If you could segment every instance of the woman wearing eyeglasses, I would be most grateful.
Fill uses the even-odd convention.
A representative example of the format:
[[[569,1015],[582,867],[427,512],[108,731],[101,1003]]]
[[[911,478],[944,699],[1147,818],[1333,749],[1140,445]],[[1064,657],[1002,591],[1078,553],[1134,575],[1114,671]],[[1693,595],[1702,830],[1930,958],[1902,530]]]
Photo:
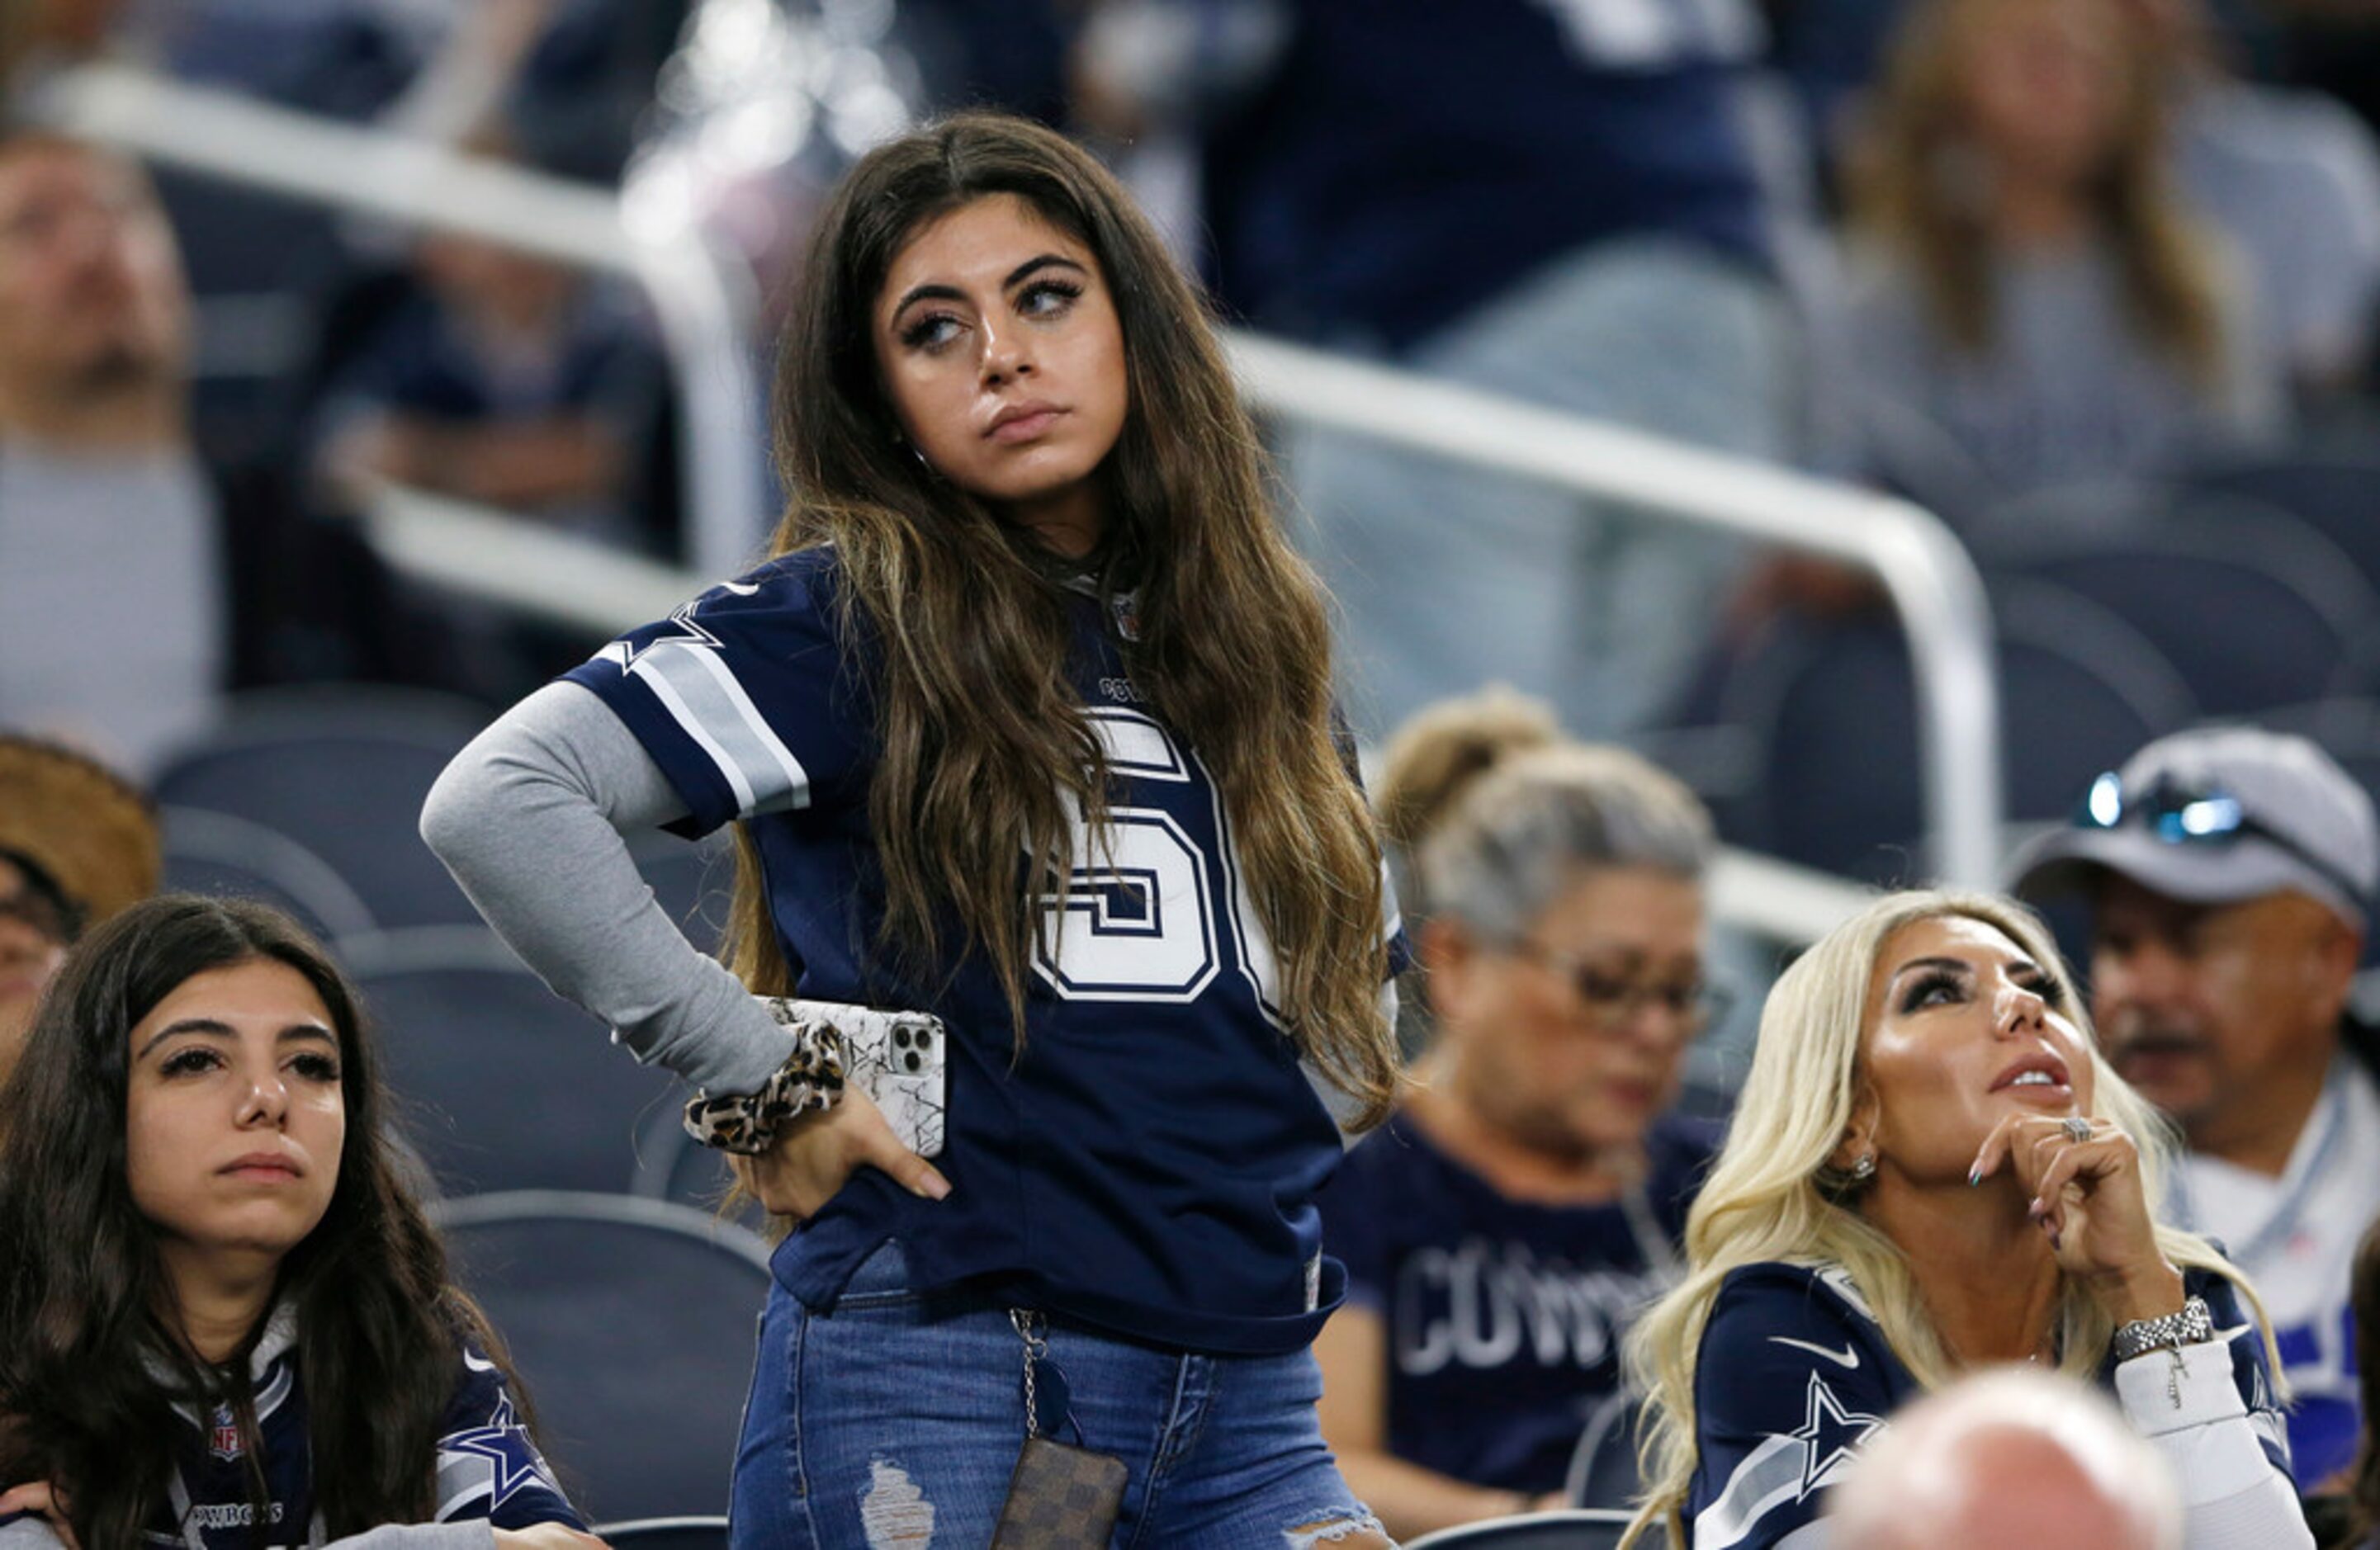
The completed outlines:
[[[1422,844],[1417,866],[1430,916],[1418,939],[1439,1030],[1418,1086],[1386,1126],[1358,1145],[1320,1200],[1326,1246],[1348,1265],[1348,1299],[1316,1344],[1324,1374],[1321,1424],[1353,1489],[1400,1536],[1556,1504],[1587,1419],[1619,1393],[1619,1340],[1636,1311],[1675,1278],[1684,1210],[1713,1142],[1698,1125],[1664,1116],[1677,1093],[1682,1053],[1711,1009],[1702,967],[1703,875],[1713,844],[1709,817],[1682,783],[1621,749],[1559,745],[1514,756],[1479,781]]]

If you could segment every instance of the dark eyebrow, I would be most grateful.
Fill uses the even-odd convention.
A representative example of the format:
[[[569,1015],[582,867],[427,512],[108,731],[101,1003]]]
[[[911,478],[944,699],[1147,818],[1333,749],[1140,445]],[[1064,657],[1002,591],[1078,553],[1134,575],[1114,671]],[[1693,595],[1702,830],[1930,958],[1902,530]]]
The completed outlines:
[[[1002,282],[1002,292],[1012,290],[1042,268],[1057,265],[1084,273],[1089,272],[1083,264],[1056,253],[1044,253],[1029,259],[1011,272]],[[949,285],[929,282],[914,286],[903,296],[891,315],[891,321],[895,324],[904,312],[916,302],[928,299],[941,299],[964,302],[968,299],[964,292]]]
[[[145,1043],[136,1056],[136,1060],[146,1057],[152,1050],[167,1038],[182,1035],[197,1035],[218,1037],[235,1037],[235,1030],[215,1019],[194,1018],[178,1021],[158,1031]]]
[[[1973,972],[1973,965],[1961,960],[1940,956],[1929,956],[1910,961],[1898,968],[1892,977],[1892,983],[1896,983],[1912,972],[1922,969],[1937,970],[1970,974]]]
[[[1050,266],[1061,266],[1085,273],[1088,272],[1082,264],[1055,253],[1044,253],[1027,260],[1010,272],[1002,282],[1002,291],[1013,289],[1039,269]]]
[[[165,1039],[177,1035],[198,1035],[221,1038],[237,1037],[236,1030],[216,1019],[192,1018],[176,1022],[160,1030],[148,1040],[135,1057],[136,1060],[145,1057]],[[285,1028],[276,1036],[276,1044],[285,1045],[295,1042],[322,1042],[337,1047],[337,1039],[331,1031],[318,1023],[299,1023]]]

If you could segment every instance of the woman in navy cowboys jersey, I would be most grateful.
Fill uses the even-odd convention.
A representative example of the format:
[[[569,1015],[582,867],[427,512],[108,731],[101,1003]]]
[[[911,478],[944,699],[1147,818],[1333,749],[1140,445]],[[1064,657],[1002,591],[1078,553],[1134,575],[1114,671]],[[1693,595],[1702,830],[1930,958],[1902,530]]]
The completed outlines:
[[[270,1545],[367,1544],[376,1550],[558,1550],[594,1545],[529,1440],[478,1313],[446,1280],[443,1250],[402,1181],[382,1125],[386,1101],[353,992],[322,951],[283,915],[250,903],[169,895],[134,905],[84,939],[50,991],[0,1103],[0,1546],[120,1550],[141,1543],[217,1550]]]
[[[1663,1522],[1681,1550],[1820,1545],[1826,1489],[1896,1408],[1966,1370],[2003,1363],[2049,1364],[2110,1388],[2129,1419],[2175,1466],[2192,1550],[2277,1550],[2313,1544],[2297,1503],[2272,1384],[2271,1332],[2251,1292],[2207,1241],[2153,1219],[2166,1139],[2155,1117],[2101,1059],[2049,934],[2023,907],[1992,897],[1912,892],[1880,900],[1807,951],[1773,987],[1728,1142],[1687,1222],[1688,1276],[1630,1336],[1630,1362],[1652,1395],[1651,1490],[1629,1540]]]
[[[970,115],[927,127],[870,152],[824,212],[783,351],[778,451],[790,504],[768,563],[614,644],[506,714],[448,769],[424,810],[424,833],[499,931],[552,983],[722,1108],[753,1095],[727,1144],[775,1132],[745,1171],[771,1209],[801,1221],[779,1250],[733,1489],[738,1544],[987,1543],[1029,1426],[1126,1464],[1117,1544],[1383,1544],[1319,1440],[1310,1342],[1342,1291],[1312,1200],[1342,1149],[1302,1060],[1350,1094],[1360,1124],[1383,1115],[1397,1082],[1384,996],[1393,938],[1378,842],[1335,729],[1323,595],[1268,507],[1255,438],[1196,294],[1115,181],[1063,138],[1013,119]],[[856,1084],[835,1093],[817,1021],[791,1035],[749,992],[937,1015],[948,1028],[943,1145],[931,1164],[903,1146]],[[639,882],[620,835],[656,826],[696,836],[733,822],[741,856],[726,969],[695,952]]]

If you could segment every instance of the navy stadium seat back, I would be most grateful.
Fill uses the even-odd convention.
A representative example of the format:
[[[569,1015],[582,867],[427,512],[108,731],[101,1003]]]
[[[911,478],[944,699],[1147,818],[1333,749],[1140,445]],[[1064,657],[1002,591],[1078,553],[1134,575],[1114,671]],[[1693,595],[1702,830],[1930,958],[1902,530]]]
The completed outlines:
[[[278,832],[326,863],[363,902],[379,926],[391,927],[476,922],[478,915],[418,834],[419,814],[431,782],[487,717],[470,703],[419,692],[344,687],[333,690],[275,690],[242,696],[220,727],[171,759],[153,783],[160,803],[228,815]]]
[[[1928,878],[1913,683],[1906,642],[1896,627],[1877,622],[1779,631],[1742,665],[1721,697],[1722,717],[1753,731],[1760,773],[1742,808],[1742,842],[1789,861],[1882,884],[1912,884]],[[2095,774],[2117,764],[2148,738],[2192,721],[2197,708],[2173,668],[2140,634],[2110,612],[2051,586],[2016,579],[1995,591],[1997,680],[2000,693],[2007,814],[2013,819],[2062,817]]]
[[[1573,1509],[1518,1516],[1437,1531],[1403,1542],[1404,1550],[1615,1550],[1631,1518],[1629,1511],[1615,1509]],[[1646,1543],[1649,1550],[1658,1550],[1666,1537],[1658,1535]]]
[[[729,1543],[726,1516],[688,1516],[601,1523],[593,1532],[613,1550],[725,1550]]]
[[[1998,543],[1983,556],[1990,567],[2056,584],[2091,599],[2133,626],[2180,672],[2204,714],[2251,717],[2277,707],[2365,689],[2372,684],[2372,630],[2380,618],[2380,599],[2334,544],[2277,513],[2249,525],[2201,515],[2173,517],[2141,536],[2075,539],[2044,530]]]
[[[482,926],[447,926],[382,933],[338,943],[380,1031],[388,1082],[398,1096],[407,1132],[447,1194],[529,1188],[630,1192],[638,1175],[640,1146],[682,1101],[682,1091],[666,1072],[640,1065],[611,1042],[603,1023],[552,993]]]
[[[2193,492],[2209,492],[2282,512],[2321,535],[2346,555],[2367,585],[2380,590],[2380,458],[2337,454],[2286,453],[2267,457],[2236,460],[2194,470],[2185,480],[2184,501]]]
[[[370,932],[378,924],[362,899],[327,862],[294,840],[246,817],[198,808],[167,806],[161,809],[164,886],[170,890],[256,901],[281,908],[322,941]]]
[[[756,1323],[770,1289],[767,1243],[744,1229],[683,1207],[622,1196],[534,1191],[443,1202],[434,1213],[452,1253],[457,1281],[488,1314],[533,1399],[542,1448],[589,1521],[722,1514],[727,1507],[741,1413],[753,1373]],[[717,1544],[718,1539],[658,1537],[639,1544]]]

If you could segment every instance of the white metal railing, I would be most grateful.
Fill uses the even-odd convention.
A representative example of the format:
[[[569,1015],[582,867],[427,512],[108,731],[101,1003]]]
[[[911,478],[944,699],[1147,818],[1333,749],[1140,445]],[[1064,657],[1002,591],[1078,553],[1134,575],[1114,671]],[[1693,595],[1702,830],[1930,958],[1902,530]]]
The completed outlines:
[[[373,547],[394,565],[419,579],[505,605],[601,640],[632,624],[664,617],[717,578],[626,555],[603,545],[532,527],[514,516],[412,489],[383,485],[363,514]],[[1807,944],[1865,904],[1872,891],[1836,878],[1744,852],[1721,854],[1708,880],[1713,917],[1758,937],[1797,946]]]
[[[1500,471],[1531,477],[1588,496],[1845,562],[1873,574],[1885,587],[1909,639],[1915,672],[1920,763],[1937,875],[1950,883],[1985,889],[1997,883],[2003,795],[1999,761],[1999,719],[1989,610],[1979,575],[1967,553],[1937,517],[1912,503],[1411,373],[1245,333],[1228,339],[1236,369],[1253,403],[1264,408]],[[1878,726],[1878,741],[1904,736],[1903,728]]]
[[[228,92],[191,87],[128,67],[98,64],[64,73],[47,84],[32,111],[64,132],[131,151],[148,160],[302,201],[423,227],[472,235],[584,269],[628,277],[649,297],[673,364],[679,400],[688,558],[705,573],[729,575],[749,563],[766,532],[759,393],[751,353],[753,302],[749,272],[715,253],[697,226],[650,234],[623,222],[617,195],[373,129],[284,109]]]
[[[2002,801],[1990,614],[1973,564],[1938,520],[1912,504],[1406,372],[1236,333],[1226,341],[1248,394],[1257,406],[1628,504],[1655,517],[1684,521],[1844,561],[1878,577],[1906,629],[1915,670],[1920,763],[1937,875],[1978,888],[1994,882]],[[474,235],[639,280],[652,297],[679,370],[695,571],[716,577],[742,568],[763,535],[757,389],[751,369],[749,284],[689,226],[664,237],[632,233],[615,196],[390,136],[164,81],[123,67],[93,67],[62,77],[42,111],[58,127],[167,163],[328,206]],[[441,568],[443,580],[553,615],[553,599],[525,595],[528,566],[490,563],[491,549],[460,558],[435,545],[407,552],[407,563]],[[612,616],[606,629],[656,611],[634,608]],[[500,535],[482,527],[475,542],[492,546]],[[1898,738],[1904,729],[1879,726],[1878,738]]]

